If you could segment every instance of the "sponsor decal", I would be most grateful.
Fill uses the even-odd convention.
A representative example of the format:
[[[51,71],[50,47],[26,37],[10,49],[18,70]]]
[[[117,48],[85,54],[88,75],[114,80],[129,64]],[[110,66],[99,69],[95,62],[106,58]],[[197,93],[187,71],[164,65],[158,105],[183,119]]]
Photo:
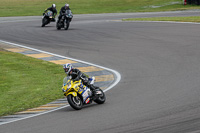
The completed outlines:
[[[90,102],[90,98],[87,98],[86,103],[88,104]]]
[[[101,91],[97,91],[96,94],[102,94]]]

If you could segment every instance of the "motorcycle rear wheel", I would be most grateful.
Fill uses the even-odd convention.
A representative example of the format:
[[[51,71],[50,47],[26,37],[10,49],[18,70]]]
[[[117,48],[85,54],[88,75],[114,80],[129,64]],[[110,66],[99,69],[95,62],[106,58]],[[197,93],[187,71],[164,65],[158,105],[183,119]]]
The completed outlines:
[[[101,94],[98,94],[98,97],[93,101],[96,102],[98,104],[102,104],[106,101],[106,97],[103,91],[99,88],[98,87],[97,91],[101,91]]]
[[[56,25],[57,30],[60,30],[61,29],[60,22],[57,22]]]
[[[83,103],[80,97],[78,96],[74,97],[73,95],[68,95],[67,98],[68,102],[72,108],[74,108],[76,110],[81,110],[83,105]]]

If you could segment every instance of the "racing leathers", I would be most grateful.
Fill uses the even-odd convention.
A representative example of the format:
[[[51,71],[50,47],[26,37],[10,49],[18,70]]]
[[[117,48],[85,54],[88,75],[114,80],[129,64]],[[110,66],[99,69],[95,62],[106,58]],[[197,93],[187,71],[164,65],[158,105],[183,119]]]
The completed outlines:
[[[88,87],[90,88],[94,95],[95,95],[95,87],[91,84],[90,83],[90,82],[87,76],[78,69],[74,68],[71,68],[73,69],[69,72],[68,76],[71,76],[71,78],[73,81],[77,81],[81,79],[83,84]]]
[[[67,11],[65,10],[71,10],[69,7],[63,6],[60,11],[59,18],[58,16],[58,20],[59,22],[65,12]]]
[[[54,20],[56,15],[57,15],[57,9],[52,7],[47,8],[44,12],[47,12],[45,11],[49,10],[53,12],[53,16]]]

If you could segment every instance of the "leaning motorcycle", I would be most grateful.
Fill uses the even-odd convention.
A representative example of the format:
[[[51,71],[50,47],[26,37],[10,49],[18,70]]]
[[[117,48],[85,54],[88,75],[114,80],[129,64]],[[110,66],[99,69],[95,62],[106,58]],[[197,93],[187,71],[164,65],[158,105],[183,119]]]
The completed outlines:
[[[58,20],[56,26],[59,31],[61,28],[65,28],[63,29],[68,30],[70,23],[73,17],[71,10],[66,10],[66,11],[62,16],[60,20]]]
[[[82,81],[81,79],[77,81],[73,81],[70,77],[65,77],[63,81],[63,85],[62,90],[64,94],[67,98],[68,102],[70,105],[70,106],[76,110],[78,110],[82,109],[83,105],[91,104],[92,102],[93,101],[99,104],[103,104],[105,102],[106,98],[104,92],[98,87],[94,87],[96,88],[94,92],[96,94],[93,94],[93,92],[87,86],[83,85]],[[95,78],[93,77],[91,78],[89,78],[90,84],[93,85],[94,83]]]
[[[47,11],[44,13],[43,12],[42,22],[42,26],[40,27],[43,27],[51,22],[55,22],[55,19],[53,17],[53,12],[49,10]]]

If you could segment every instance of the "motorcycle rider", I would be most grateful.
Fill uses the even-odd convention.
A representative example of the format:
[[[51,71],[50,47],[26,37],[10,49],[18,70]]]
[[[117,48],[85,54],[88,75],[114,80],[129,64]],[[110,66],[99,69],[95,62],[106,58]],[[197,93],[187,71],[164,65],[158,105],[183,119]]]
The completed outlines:
[[[52,21],[55,22],[55,16],[57,15],[57,11],[56,6],[55,4],[52,4],[52,6],[48,8],[44,11],[45,13],[48,9],[49,10],[53,12],[53,17]]]
[[[66,3],[65,6],[64,6],[60,9],[60,13],[58,19],[59,22],[61,18],[66,11],[67,10],[72,10],[69,8],[69,4]]]
[[[74,68],[73,67],[71,63],[66,63],[68,64],[63,65],[63,68],[65,72],[67,75],[67,76],[71,76],[71,78],[73,81],[77,81],[81,79],[83,84],[90,88],[93,93],[92,93],[95,97],[96,92],[95,91],[95,87],[92,85],[91,85],[89,80],[87,76],[78,69]]]

